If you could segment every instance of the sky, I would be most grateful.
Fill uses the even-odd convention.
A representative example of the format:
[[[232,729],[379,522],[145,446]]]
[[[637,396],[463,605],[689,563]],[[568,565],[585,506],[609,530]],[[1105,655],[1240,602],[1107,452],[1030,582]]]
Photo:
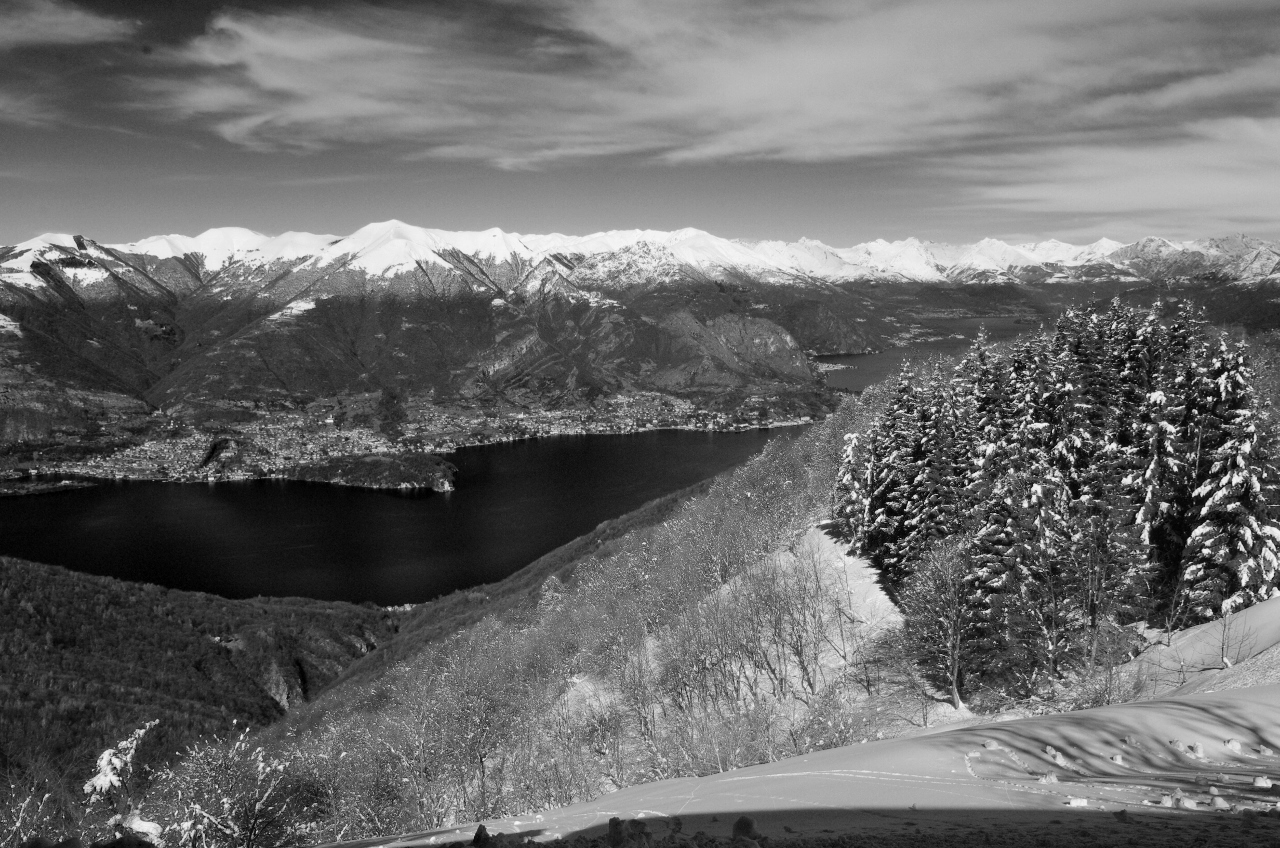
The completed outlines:
[[[1280,238],[1280,8],[1275,0],[407,0],[0,0],[0,245],[48,232],[80,233],[106,243],[225,226],[346,234],[369,222],[395,218],[426,227],[582,234],[610,229],[696,227],[729,238],[814,238],[839,247],[879,238],[971,242],[987,236],[1014,240],[1216,236],[1235,232]]]

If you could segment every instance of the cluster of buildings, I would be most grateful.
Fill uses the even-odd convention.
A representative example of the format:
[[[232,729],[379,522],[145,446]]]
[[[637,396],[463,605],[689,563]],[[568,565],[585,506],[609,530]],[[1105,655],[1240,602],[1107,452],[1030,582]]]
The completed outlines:
[[[702,409],[687,401],[654,393],[638,393],[606,400],[590,408],[496,410],[489,407],[412,405],[392,429],[381,424],[370,411],[335,414],[333,404],[259,414],[254,420],[210,429],[166,428],[141,443],[111,453],[58,462],[35,470],[41,474],[172,481],[176,482],[288,477],[299,467],[329,462],[336,458],[374,454],[447,453],[461,447],[549,436],[593,434],[626,434],[658,429],[736,430],[809,422],[809,416],[785,420],[772,418],[765,398],[750,398],[729,412]]]
[[[341,429],[331,426],[317,426],[302,413],[273,413],[229,431],[215,434],[199,431],[163,438],[154,438],[114,453],[58,463],[42,472],[102,478],[124,478],[183,482],[213,479],[248,479],[266,476],[285,476],[292,468],[340,456],[395,452],[402,449],[381,434],[364,427]]]

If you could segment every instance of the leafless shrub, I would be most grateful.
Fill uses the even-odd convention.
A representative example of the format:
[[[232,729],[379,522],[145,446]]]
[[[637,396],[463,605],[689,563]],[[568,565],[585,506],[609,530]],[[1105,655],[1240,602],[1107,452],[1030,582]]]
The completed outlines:
[[[203,848],[255,848],[262,845],[285,846],[306,844],[314,840],[326,811],[326,794],[297,758],[277,755],[254,743],[246,729],[228,740],[215,739],[192,747],[178,765],[159,774],[155,779],[154,804],[168,824],[165,829],[182,847]]]

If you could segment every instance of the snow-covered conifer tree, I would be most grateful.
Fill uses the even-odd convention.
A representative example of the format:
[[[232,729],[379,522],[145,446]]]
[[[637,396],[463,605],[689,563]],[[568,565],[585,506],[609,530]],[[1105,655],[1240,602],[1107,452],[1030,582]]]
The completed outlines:
[[[908,570],[898,543],[912,531],[908,524],[914,499],[914,484],[919,475],[919,467],[922,457],[920,419],[921,403],[916,372],[905,364],[899,376],[895,392],[876,433],[876,450],[868,478],[866,522],[854,548],[869,559],[878,572],[881,583],[891,595]]]
[[[1182,591],[1194,616],[1208,618],[1246,607],[1271,595],[1278,584],[1280,528],[1262,494],[1266,449],[1255,422],[1254,403],[1247,360],[1242,350],[1222,339],[1199,384],[1208,392],[1206,415],[1201,416],[1200,467],[1207,466],[1194,491],[1194,522],[1183,557]]]

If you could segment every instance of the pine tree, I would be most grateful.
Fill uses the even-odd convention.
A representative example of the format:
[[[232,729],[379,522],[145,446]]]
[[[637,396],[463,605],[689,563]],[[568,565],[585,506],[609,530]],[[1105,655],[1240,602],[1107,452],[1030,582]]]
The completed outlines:
[[[1280,528],[1263,496],[1260,464],[1266,461],[1265,447],[1255,422],[1254,403],[1247,360],[1241,348],[1231,346],[1222,339],[1199,384],[1207,393],[1206,414],[1201,417],[1201,464],[1209,463],[1194,492],[1195,523],[1187,542],[1181,588],[1192,614],[1202,619],[1227,614],[1268,597],[1276,590]]]
[[[1145,567],[1134,569],[1131,579],[1147,584],[1147,612],[1168,611],[1172,603],[1172,593],[1181,565],[1182,552],[1185,546],[1184,511],[1180,506],[1185,490],[1185,463],[1176,452],[1178,431],[1168,418],[1166,393],[1157,389],[1148,393],[1140,418],[1145,435],[1134,451],[1142,466],[1125,478],[1124,483],[1129,486],[1138,505],[1134,519],[1140,541],[1145,548]]]
[[[862,532],[869,522],[870,494],[872,490],[877,448],[876,430],[864,434],[850,433],[845,435],[832,509],[833,530],[836,537],[856,547],[860,545]]]
[[[920,404],[919,427],[921,456],[917,464],[909,504],[907,525],[910,535],[903,540],[904,557],[914,559],[939,540],[948,537],[960,530],[968,461],[968,450],[961,421],[965,410],[963,400],[956,396],[951,382],[935,376],[928,392]]]
[[[915,499],[914,489],[923,456],[921,425],[921,403],[915,370],[905,364],[899,376],[896,390],[877,432],[877,450],[868,474],[866,519],[855,549],[866,557],[877,570],[880,583],[892,598],[909,569],[901,543],[913,530],[908,524]]]

